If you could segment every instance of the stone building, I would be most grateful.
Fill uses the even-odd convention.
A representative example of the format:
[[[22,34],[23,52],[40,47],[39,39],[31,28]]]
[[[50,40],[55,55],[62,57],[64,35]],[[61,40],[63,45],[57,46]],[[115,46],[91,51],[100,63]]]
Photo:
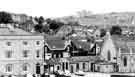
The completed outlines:
[[[111,68],[117,71],[114,72],[128,72],[132,73],[135,72],[135,48],[134,50],[135,46],[135,36],[131,36],[117,35],[111,35],[113,36],[107,35],[108,37],[107,36],[102,47],[100,56],[101,60],[110,64],[112,63],[113,64],[111,65],[116,64],[116,68]]]
[[[33,34],[29,33],[17,28],[13,28],[11,25],[7,25],[7,27],[0,27],[0,47],[1,51],[0,58],[0,72],[5,75],[24,75],[30,73],[30,74],[43,73],[43,67],[42,67],[44,52],[44,36],[42,35],[37,34]]]
[[[70,40],[66,40],[58,39],[52,38],[54,39],[50,39],[46,40],[45,51],[46,55],[45,53],[45,60],[47,64],[46,66],[46,70],[47,68],[50,72],[55,71],[62,70],[60,71],[68,70],[69,63],[67,59],[69,56],[70,58],[71,45]]]
[[[130,72],[135,73],[135,41],[134,43],[135,39],[135,36],[127,36],[129,37],[125,36],[115,36],[115,46],[117,46],[117,53],[118,51],[117,59],[117,63],[119,67],[119,72]]]

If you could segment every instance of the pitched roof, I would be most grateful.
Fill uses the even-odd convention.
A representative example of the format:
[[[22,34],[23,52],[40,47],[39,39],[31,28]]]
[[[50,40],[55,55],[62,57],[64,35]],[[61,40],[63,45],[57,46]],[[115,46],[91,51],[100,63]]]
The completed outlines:
[[[116,48],[117,49],[121,48],[121,53],[130,53],[130,50],[128,49],[133,48],[135,47],[135,36],[120,36],[114,35],[112,36],[111,36],[114,44]]]
[[[21,29],[13,27],[15,26],[11,24],[0,24],[0,36],[12,36],[21,35],[19,36],[24,35],[36,35],[38,34],[31,33]]]
[[[72,40],[72,44],[78,49],[82,49],[87,51],[91,49],[91,45],[93,45],[93,43],[90,43],[84,40],[85,41],[81,40]]]
[[[64,50],[67,46],[68,45],[70,44],[70,40],[66,40],[56,39],[51,39],[49,40],[50,39],[46,40],[46,43],[50,50]]]
[[[16,28],[13,30],[8,29],[10,28],[0,28],[0,35],[32,35],[32,34],[21,29]]]

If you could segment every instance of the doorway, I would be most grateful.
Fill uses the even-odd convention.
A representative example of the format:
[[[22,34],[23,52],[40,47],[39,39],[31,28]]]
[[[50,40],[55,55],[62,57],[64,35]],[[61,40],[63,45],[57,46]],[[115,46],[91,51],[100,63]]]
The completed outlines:
[[[74,68],[72,64],[70,67],[71,67],[71,73],[75,72],[74,71]]]

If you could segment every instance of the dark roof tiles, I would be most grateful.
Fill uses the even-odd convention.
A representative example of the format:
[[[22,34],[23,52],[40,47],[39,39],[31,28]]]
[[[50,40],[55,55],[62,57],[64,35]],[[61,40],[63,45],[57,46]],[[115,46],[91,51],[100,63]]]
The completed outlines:
[[[58,39],[60,40],[56,39],[58,40],[53,40],[49,39],[51,40],[46,40],[46,42],[50,50],[63,50],[67,47],[66,46],[70,44],[70,40],[64,40]]]

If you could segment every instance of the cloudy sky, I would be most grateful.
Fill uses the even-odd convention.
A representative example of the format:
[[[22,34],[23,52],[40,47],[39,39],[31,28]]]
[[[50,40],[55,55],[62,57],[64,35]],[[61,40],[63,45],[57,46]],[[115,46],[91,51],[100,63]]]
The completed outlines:
[[[1,0],[0,3],[0,11],[4,11],[16,13],[25,13],[29,15],[36,16],[53,17],[58,17],[71,15],[75,15],[77,11],[85,10],[92,11],[94,13],[100,13],[113,12],[117,12],[134,11],[135,13],[135,1],[133,0]]]

